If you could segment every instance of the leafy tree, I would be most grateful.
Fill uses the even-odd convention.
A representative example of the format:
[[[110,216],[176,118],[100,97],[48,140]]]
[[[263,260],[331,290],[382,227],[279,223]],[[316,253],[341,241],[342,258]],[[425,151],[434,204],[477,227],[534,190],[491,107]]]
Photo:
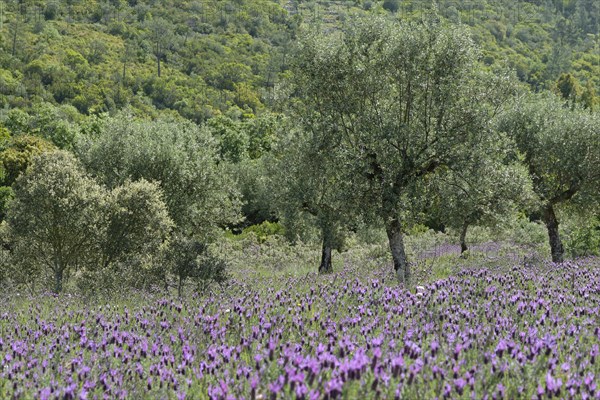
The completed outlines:
[[[308,109],[301,122],[323,138],[326,153],[347,153],[346,160],[354,160],[350,165],[339,165],[351,179],[362,180],[367,191],[359,207],[366,214],[384,223],[398,279],[409,282],[410,272],[403,241],[404,232],[419,214],[428,185],[428,177],[443,167],[451,168],[470,143],[486,132],[492,118],[506,100],[511,87],[509,78],[502,73],[495,76],[482,72],[477,65],[478,52],[464,27],[447,27],[437,22],[412,23],[398,22],[377,18],[357,20],[342,33],[328,35],[306,35],[300,44],[298,57],[293,69],[296,78],[294,92]]]
[[[172,40],[172,28],[168,22],[161,18],[156,18],[149,21],[148,26],[148,38],[151,42],[152,46],[152,52],[156,60],[157,76],[161,78],[161,61],[165,58]]]
[[[71,149],[79,132],[78,124],[74,122],[72,117],[73,112],[78,115],[75,109],[71,106],[66,105],[58,107],[47,102],[34,106],[32,115],[29,120],[30,132],[45,138],[61,149]]]
[[[42,137],[48,140],[58,147],[64,149],[70,149],[72,146],[79,131],[78,121],[80,121],[81,116],[73,106],[68,105],[56,106],[47,102],[41,102],[33,105],[29,114],[19,108],[11,109],[7,114],[2,123],[15,138],[21,135],[33,135]]]
[[[582,91],[578,81],[575,77],[569,73],[563,73],[559,78],[556,83],[556,88],[560,96],[574,107],[576,103],[578,103],[580,99]]]
[[[44,18],[47,20],[51,20],[55,19],[58,15],[60,11],[60,5],[58,1],[56,0],[51,0],[46,3],[46,5],[44,9]]]
[[[19,108],[12,108],[6,115],[2,123],[7,130],[14,136],[21,134],[26,134],[30,133],[30,116],[23,110]]]
[[[8,234],[17,268],[31,279],[46,271],[52,272],[54,293],[62,292],[64,276],[78,270],[91,273],[111,268],[126,261],[156,253],[157,243],[164,241],[171,228],[171,223],[158,185],[143,181],[129,182],[109,192],[84,172],[79,162],[68,152],[56,151],[41,154],[36,158],[26,174],[19,178],[15,186],[15,198],[8,211]]]
[[[62,292],[64,274],[88,264],[99,236],[98,220],[104,206],[105,192],[88,176],[82,170],[74,157],[68,153],[61,151],[40,154],[35,160],[26,174],[16,180],[15,198],[9,210],[7,218],[11,240],[19,265],[27,270],[30,275],[34,276],[45,270],[51,271],[54,278],[54,293]]]
[[[583,213],[578,212],[572,213],[568,213],[569,219],[565,227],[566,235],[565,245],[566,253],[573,257],[581,257],[593,255],[597,256],[600,255],[600,216],[597,212],[596,215],[589,212]]]
[[[103,125],[101,133],[97,136],[83,139],[76,150],[87,169],[103,183],[112,188],[119,186],[128,180],[135,181],[142,179],[157,182],[164,193],[164,200],[177,230],[187,235],[195,235],[207,240],[213,236],[213,229],[239,221],[240,200],[234,182],[227,172],[227,165],[221,162],[217,152],[218,144],[212,137],[209,131],[188,121],[163,119],[155,121],[138,120],[127,114],[121,114],[107,120]]]
[[[558,44],[558,43],[553,46],[552,51],[548,57],[548,59],[544,73],[546,79],[552,81],[556,79],[563,72],[568,70],[571,60],[572,53],[569,48],[562,43]]]
[[[275,221],[277,218],[273,199],[273,195],[275,191],[275,186],[271,179],[268,160],[271,158],[268,156],[257,159],[247,159],[238,164],[234,165],[231,169],[232,173],[236,178],[244,203],[242,207],[243,221],[236,227],[241,228],[253,225],[259,224],[265,221]]]
[[[21,41],[23,32],[22,27],[24,23],[23,16],[19,13],[14,13],[13,17],[10,22],[9,27],[9,33],[11,37],[11,53],[14,58],[17,54],[18,45]]]
[[[249,118],[245,121],[244,128],[249,137],[248,152],[249,158],[255,160],[270,152],[277,139],[278,131],[279,127],[285,124],[283,120],[283,116],[273,113],[265,113],[255,117]]]
[[[319,230],[322,247],[321,261],[318,269],[319,273],[333,273],[332,258],[332,249],[340,250],[343,245],[345,233],[348,225],[357,214],[353,214],[349,199],[353,190],[355,180],[347,179],[341,166],[347,163],[343,158],[343,153],[331,151],[331,143],[326,142],[332,138],[319,132],[291,130],[287,138],[281,142],[276,154],[277,160],[274,166],[273,180],[276,191],[276,206],[283,217],[288,235],[292,235],[300,229],[299,221],[308,221]]]
[[[598,98],[595,90],[592,84],[591,80],[588,80],[581,96],[581,102],[584,108],[590,110],[590,112],[594,112],[598,103]]]
[[[207,125],[210,129],[212,134],[218,139],[219,147],[219,153],[221,158],[234,163],[238,163],[248,157],[249,138],[247,133],[243,128],[241,124],[226,116],[218,116],[207,121]]]
[[[107,47],[104,42],[100,40],[94,39],[89,44],[87,55],[87,59],[90,64],[98,64],[102,62],[107,52]]]
[[[133,42],[129,40],[130,41],[125,41],[124,46],[123,52],[121,56],[122,67],[121,84],[124,84],[126,81],[128,64],[132,62],[134,58],[135,54],[135,46]]]
[[[476,224],[495,226],[500,224],[509,216],[520,210],[529,208],[534,202],[534,195],[531,188],[531,182],[526,168],[522,165],[520,156],[516,153],[513,142],[504,135],[497,133],[483,134],[480,143],[469,143],[471,150],[464,153],[466,157],[456,167],[442,170],[434,178],[437,196],[437,220],[459,231],[459,238],[462,254],[468,250],[466,236],[469,227]]]
[[[382,5],[384,9],[394,13],[398,11],[400,7],[399,0],[384,0],[383,5]]]
[[[258,116],[245,113],[241,120],[236,120],[226,116],[221,116],[208,120],[206,125],[210,130],[212,135],[218,140],[220,158],[231,163],[231,175],[235,177],[244,200],[242,211],[244,217],[243,226],[258,224],[264,221],[273,219],[272,197],[270,193],[272,189],[267,178],[268,174],[263,156],[269,155],[279,133],[285,124],[282,117],[275,114],[267,113]]]
[[[41,138],[27,135],[22,135],[11,137],[7,129],[2,127],[0,131],[0,222],[5,219],[7,210],[10,203],[14,196],[12,186],[19,175],[23,173],[31,162],[32,159],[43,152],[55,150],[55,146]]]
[[[598,194],[597,188],[600,183],[600,125],[598,114],[592,114],[578,108],[565,107],[564,101],[550,94],[541,94],[523,97],[510,113],[504,116],[501,128],[513,137],[520,151],[524,156],[524,161],[533,183],[533,189],[541,203],[540,212],[542,220],[547,228],[553,262],[562,262],[564,254],[563,246],[559,233],[559,222],[555,210],[562,205],[573,204],[580,200],[597,198]]]
[[[4,221],[6,217],[6,214],[11,201],[14,197],[14,193],[13,189],[9,186],[0,186],[0,221]]]
[[[252,114],[243,114],[242,119],[235,119],[224,115],[212,118],[206,122],[206,126],[210,128],[211,134],[218,139],[220,156],[224,159],[233,163],[237,163],[248,158],[253,160],[258,159],[270,151],[272,146],[275,141],[278,127],[282,121],[282,118],[276,114],[266,113],[256,117]]]
[[[166,241],[172,227],[172,222],[168,214],[167,208],[163,200],[163,194],[158,184],[141,179],[135,182],[126,182],[112,190],[107,197],[107,209],[105,213],[105,222],[106,230],[101,243],[101,267],[107,269],[116,263],[121,263],[133,258],[139,258],[145,255],[154,253]]]

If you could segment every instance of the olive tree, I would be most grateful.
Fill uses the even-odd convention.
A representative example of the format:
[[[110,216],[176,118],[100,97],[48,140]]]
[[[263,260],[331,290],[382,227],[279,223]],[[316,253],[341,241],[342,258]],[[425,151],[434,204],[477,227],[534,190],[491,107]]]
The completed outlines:
[[[446,26],[432,19],[416,23],[402,22],[370,17],[353,21],[352,25],[331,34],[305,34],[299,44],[298,55],[293,67],[295,77],[292,94],[307,108],[298,120],[307,129],[330,139],[322,141],[329,146],[326,151],[332,154],[343,152],[352,163],[338,167],[346,169],[345,175],[362,182],[359,186],[367,190],[358,207],[368,217],[385,225],[396,273],[400,281],[407,282],[410,277],[409,265],[404,248],[403,237],[405,231],[421,212],[428,188],[429,177],[441,168],[453,166],[460,155],[469,148],[466,144],[489,132],[488,126],[506,101],[512,89],[511,80],[507,74],[498,73],[494,75],[483,72],[477,64],[479,53],[465,28],[458,26]]]
[[[459,231],[459,240],[462,254],[468,250],[466,235],[469,227],[476,224],[496,226],[518,211],[531,207],[534,202],[530,179],[525,166],[521,163],[522,157],[516,150],[513,142],[501,133],[490,132],[479,144],[469,143],[472,147],[470,152],[465,152],[465,157],[451,168],[442,169],[435,177],[434,190],[437,199],[433,208],[437,220],[450,227]]]
[[[315,227],[319,230],[322,247],[321,261],[318,269],[319,273],[329,273],[333,271],[332,260],[332,249],[340,250],[344,242],[345,231],[358,214],[349,204],[349,197],[353,191],[352,186],[360,182],[345,176],[343,153],[330,151],[330,145],[322,142],[326,138],[313,131],[290,130],[290,134],[283,138],[275,151],[277,161],[271,164],[275,193],[275,202],[280,214],[283,218],[288,234],[295,234],[299,229],[300,221]]]
[[[25,135],[9,136],[8,131],[0,129],[0,185],[0,221],[5,219],[6,215],[7,207],[14,195],[12,187],[17,177],[25,171],[33,158],[43,152],[52,151],[57,150],[54,146],[42,138],[35,136]]]
[[[225,261],[213,255],[209,250],[206,244],[190,237],[177,234],[172,238],[172,243],[167,254],[166,260],[171,270],[177,278],[177,288],[178,296],[182,297],[184,286],[187,280],[193,280],[197,285],[199,291],[204,291],[210,282],[222,283],[227,280],[228,276],[226,270],[227,265]]]
[[[134,258],[138,259],[145,256],[156,254],[156,249],[166,242],[173,225],[168,213],[167,207],[163,200],[163,194],[158,184],[141,179],[135,182],[129,181],[107,193],[106,208],[103,221],[104,231],[100,242],[101,258],[100,267],[107,269],[115,264],[125,262],[129,259]]]
[[[533,189],[540,202],[539,214],[547,229],[553,262],[563,262],[564,250],[559,232],[558,207],[583,201],[584,205],[598,198],[600,182],[600,115],[567,104],[561,99],[551,94],[544,94],[524,96],[517,101],[512,111],[503,117],[500,128],[510,134],[514,139],[520,151],[524,156],[524,162],[533,183]]]

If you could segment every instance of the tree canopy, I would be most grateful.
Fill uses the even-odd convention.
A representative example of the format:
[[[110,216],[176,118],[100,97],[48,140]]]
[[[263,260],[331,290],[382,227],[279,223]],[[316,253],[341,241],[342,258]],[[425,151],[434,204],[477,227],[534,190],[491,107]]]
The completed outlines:
[[[359,180],[366,193],[360,205],[365,214],[382,222],[387,232],[395,268],[401,281],[409,281],[410,273],[403,243],[403,233],[416,219],[424,205],[430,177],[443,168],[454,168],[470,147],[490,132],[492,120],[506,102],[513,86],[510,77],[505,73],[488,74],[477,67],[478,51],[465,28],[446,25],[432,19],[421,23],[401,22],[372,18],[355,20],[342,31],[330,35],[306,34],[300,42],[298,54],[293,66],[294,80],[294,94],[302,104],[302,124],[320,138],[328,154],[346,154],[354,162],[339,167],[345,171],[346,179]]]
[[[539,211],[548,231],[553,262],[563,262],[564,250],[558,228],[559,223],[555,209],[566,203],[575,202],[579,199],[590,199],[598,196],[598,188],[600,184],[600,121],[597,114],[566,104],[564,100],[550,94],[526,95],[518,101],[512,111],[504,116],[500,127],[514,137],[520,152],[524,155],[524,162],[533,183],[533,189],[542,205]]]
[[[107,120],[98,136],[87,137],[79,144],[77,152],[89,172],[110,188],[116,187],[129,180],[134,181],[143,179],[157,183],[163,192],[169,215],[178,230],[189,235],[200,235],[207,239],[215,228],[239,221],[239,209],[241,204],[236,186],[232,180],[225,163],[221,162],[217,151],[219,146],[207,129],[201,128],[188,121],[169,119],[150,121],[139,120],[126,113]]]

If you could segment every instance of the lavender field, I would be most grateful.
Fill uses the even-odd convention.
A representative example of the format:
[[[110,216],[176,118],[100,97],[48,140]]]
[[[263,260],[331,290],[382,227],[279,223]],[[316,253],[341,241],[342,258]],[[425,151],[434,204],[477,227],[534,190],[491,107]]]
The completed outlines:
[[[351,267],[323,278],[314,274],[283,279],[235,279],[210,295],[177,300],[138,294],[102,305],[67,296],[4,299],[0,309],[0,399],[111,399],[115,398],[226,399],[485,398],[493,399],[600,398],[600,261],[590,258],[561,265],[546,264],[534,267],[467,268],[455,275],[408,290],[401,288],[387,268],[367,271]]]

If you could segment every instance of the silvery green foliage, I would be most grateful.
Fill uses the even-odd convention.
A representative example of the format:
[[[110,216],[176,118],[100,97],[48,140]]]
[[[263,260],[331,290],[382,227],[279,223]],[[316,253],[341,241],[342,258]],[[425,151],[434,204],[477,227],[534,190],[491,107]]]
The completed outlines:
[[[461,245],[466,245],[464,236],[468,227],[477,224],[497,226],[520,210],[531,208],[535,203],[535,196],[531,187],[531,182],[526,168],[522,163],[522,157],[516,150],[513,142],[505,134],[493,132],[483,136],[479,143],[471,143],[472,149],[466,152],[462,160],[451,168],[442,169],[433,177],[435,200],[432,210],[438,220],[448,226],[461,231]]]
[[[163,199],[163,194],[158,184],[142,180],[134,182],[126,182],[112,190],[109,194],[107,204],[106,233],[102,244],[103,266],[107,267],[115,262],[123,262],[133,254],[140,256],[149,253],[154,249],[162,245],[167,238],[167,234],[173,226]]]
[[[470,143],[479,141],[480,135],[489,133],[492,119],[501,109],[513,89],[509,74],[499,73],[494,75],[483,72],[477,64],[479,53],[465,28],[444,25],[431,19],[416,24],[371,17],[354,21],[341,31],[328,35],[309,33],[302,38],[294,65],[296,105],[303,125],[320,138],[323,154],[341,154],[348,164],[340,164],[335,172],[354,182],[354,187],[361,188],[350,196],[351,201],[360,198],[359,206],[364,218],[385,223],[396,268],[401,280],[409,280],[408,266],[402,243],[402,234],[410,224],[417,221],[427,203],[430,176],[442,168],[452,167],[470,148]]]
[[[132,287],[147,287],[152,284],[158,284],[158,279],[166,272],[161,258],[163,250],[167,247],[173,223],[169,215],[159,184],[142,179],[135,182],[126,182],[108,193],[104,218],[102,222],[104,231],[100,243],[100,262],[93,268],[88,269],[88,275],[79,281],[80,287],[88,285],[89,292],[95,289],[113,290],[123,286]]]
[[[140,288],[159,285],[166,271],[161,257],[164,250],[168,245],[170,233],[173,227],[160,187],[155,183],[142,180],[135,182],[127,182],[106,193],[105,206],[97,224],[103,229],[97,244],[98,248],[94,263],[76,273],[76,285],[81,292],[87,295],[133,287]]]
[[[281,142],[275,151],[277,161],[274,164],[274,188],[276,189],[275,202],[286,227],[286,233],[292,240],[301,237],[313,226],[317,229],[324,248],[341,250],[344,243],[344,237],[349,225],[356,221],[359,215],[354,206],[355,202],[348,201],[353,193],[358,193],[353,185],[361,182],[346,178],[344,174],[348,160],[344,160],[345,153],[332,150],[329,145],[322,143],[323,136],[309,129],[292,129],[289,134],[282,138]],[[330,272],[331,265],[319,267],[321,272]]]
[[[238,221],[240,217],[239,211],[241,203],[235,184],[227,172],[226,164],[219,161],[216,142],[207,130],[187,121],[173,120],[142,121],[124,113],[106,121],[101,132],[96,137],[90,137],[78,144],[77,152],[87,169],[102,182],[109,187],[116,187],[129,180],[134,181],[141,179],[156,182],[163,191],[169,214],[178,230],[209,238],[216,227]]]
[[[592,206],[597,203],[599,197],[600,173],[600,114],[568,106],[564,101],[553,95],[545,94],[524,96],[517,101],[513,109],[501,119],[500,128],[514,138],[519,150],[524,156],[524,161],[533,184],[533,189],[541,204],[539,211],[542,219],[547,226],[553,261],[562,262],[564,251],[558,229],[559,222],[556,213],[558,207],[578,205],[585,207]]]
[[[545,204],[556,204],[570,199],[578,195],[598,194],[598,185],[600,181],[600,127],[598,114],[581,109],[567,107],[563,100],[551,94],[545,94],[524,96],[517,101],[512,111],[503,118],[500,128],[510,134],[515,140],[527,166],[532,179],[535,192]]]
[[[53,280],[53,291],[58,292],[62,291],[64,280],[74,273],[82,274],[91,279],[101,272],[112,274],[114,279],[121,278],[119,265],[137,263],[142,259],[156,254],[159,246],[165,239],[172,225],[158,185],[144,181],[124,184],[109,191],[87,174],[72,154],[62,151],[42,153],[35,158],[27,173],[17,179],[15,187],[15,199],[9,208],[7,222],[7,235],[13,254],[12,260],[15,264],[10,276],[18,282],[32,284],[39,278]]]

